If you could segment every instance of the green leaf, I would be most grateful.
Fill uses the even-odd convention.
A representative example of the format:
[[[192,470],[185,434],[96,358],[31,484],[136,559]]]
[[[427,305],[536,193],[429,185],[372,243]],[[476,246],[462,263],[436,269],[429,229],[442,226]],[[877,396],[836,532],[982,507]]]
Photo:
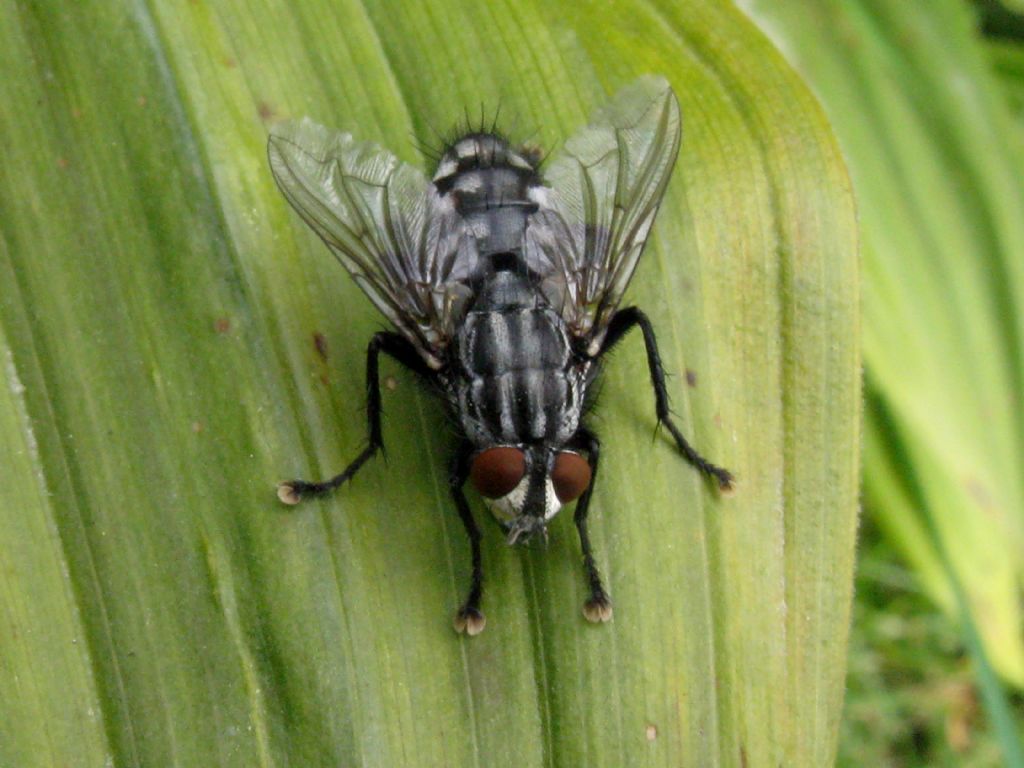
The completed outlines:
[[[942,563],[945,552],[993,666],[1006,681],[1024,686],[1021,585],[1024,574],[1024,400],[1024,260],[1024,145],[991,72],[968,5],[958,0],[835,0],[808,10],[803,2],[751,3],[822,96],[850,162],[864,235],[865,271],[865,352],[869,389],[865,474],[867,506],[916,569],[928,593],[957,620],[962,612]]]
[[[986,48],[988,57],[997,79],[1008,101],[1011,114],[1015,115],[1019,135],[1024,127],[1024,42],[1018,41],[986,40]]]
[[[832,761],[842,696],[857,497],[860,399],[856,235],[849,182],[824,116],[802,83],[752,25],[731,6],[693,2],[604,6],[446,2],[400,7],[319,2],[86,2],[71,4],[7,3],[0,12],[0,139],[0,337],[5,385],[0,400],[3,538],[0,548],[0,765],[821,765]],[[730,499],[713,493],[655,429],[640,340],[627,340],[609,365],[595,426],[606,442],[590,529],[617,608],[611,625],[590,627],[579,614],[585,591],[571,513],[557,518],[548,548],[511,549],[473,497],[485,534],[487,630],[475,639],[456,637],[449,623],[469,580],[469,546],[447,495],[446,459],[453,440],[438,403],[395,367],[384,368],[387,460],[375,460],[330,500],[285,510],[273,494],[276,480],[336,472],[364,444],[364,345],[382,320],[274,189],[264,154],[269,123],[305,114],[420,160],[409,135],[424,143],[481,107],[542,147],[555,147],[619,86],[646,71],[671,80],[684,108],[684,149],[629,300],[645,308],[656,324],[679,424],[700,450],[736,472],[740,487]]]
[[[1019,15],[1024,13],[1024,1],[1020,0],[994,0],[989,4],[994,6],[1000,10],[1002,14],[1011,17],[1015,17],[1015,20],[1019,26],[1020,20]]]

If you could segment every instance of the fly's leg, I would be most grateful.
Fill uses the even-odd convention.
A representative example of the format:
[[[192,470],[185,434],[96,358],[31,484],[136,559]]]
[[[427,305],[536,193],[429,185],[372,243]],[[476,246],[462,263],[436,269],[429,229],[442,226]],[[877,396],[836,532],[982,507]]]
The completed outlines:
[[[665,374],[658,350],[653,328],[647,316],[637,307],[630,307],[618,311],[610,321],[604,343],[599,354],[603,355],[634,327],[639,326],[643,335],[651,379],[655,394],[657,419],[668,429],[685,459],[705,475],[715,480],[722,491],[732,490],[733,476],[729,471],[713,464],[698,453],[687,441],[672,421],[665,381]]]
[[[277,490],[281,502],[292,505],[299,503],[304,498],[320,496],[333,490],[348,480],[379,450],[383,449],[381,426],[381,401],[378,359],[381,352],[385,353],[407,368],[427,377],[431,372],[408,340],[396,333],[383,331],[375,334],[368,345],[366,370],[367,412],[369,439],[367,447],[339,474],[324,482],[314,482],[302,480],[293,480],[280,483]]]
[[[604,587],[593,555],[588,533],[587,522],[590,501],[597,475],[600,447],[600,443],[596,436],[586,428],[580,428],[570,443],[571,447],[586,452],[591,474],[590,483],[577,502],[573,519],[578,530],[590,595],[583,607],[583,614],[587,620],[596,623],[609,621],[612,616],[612,603]]]
[[[462,489],[469,474],[469,459],[472,454],[472,447],[465,443],[458,450],[452,462],[449,474],[449,482],[450,490],[461,520],[470,539],[472,560],[472,573],[470,590],[465,601],[455,614],[453,625],[456,631],[474,636],[483,631],[486,619],[479,607],[482,599],[482,589],[481,532],[476,524],[466,498]]]

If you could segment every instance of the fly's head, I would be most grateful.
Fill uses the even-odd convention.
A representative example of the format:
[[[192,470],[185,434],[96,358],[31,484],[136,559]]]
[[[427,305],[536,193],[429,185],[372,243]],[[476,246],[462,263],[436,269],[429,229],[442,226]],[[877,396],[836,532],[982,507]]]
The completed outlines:
[[[576,452],[559,449],[544,445],[526,446],[493,446],[479,452],[473,457],[470,472],[470,479],[496,517],[507,530],[509,544],[526,541],[539,533],[546,539],[546,525],[565,504],[577,499],[589,486],[592,474],[588,461]]]

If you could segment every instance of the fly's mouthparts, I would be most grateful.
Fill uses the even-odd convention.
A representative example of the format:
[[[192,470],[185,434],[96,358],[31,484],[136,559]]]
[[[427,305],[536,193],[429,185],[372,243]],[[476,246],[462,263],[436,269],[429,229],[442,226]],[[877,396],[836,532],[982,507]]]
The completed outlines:
[[[530,542],[536,534],[540,534],[546,547],[548,543],[549,535],[546,522],[543,518],[532,515],[524,514],[507,525],[507,544],[512,547],[518,543],[526,544]]]

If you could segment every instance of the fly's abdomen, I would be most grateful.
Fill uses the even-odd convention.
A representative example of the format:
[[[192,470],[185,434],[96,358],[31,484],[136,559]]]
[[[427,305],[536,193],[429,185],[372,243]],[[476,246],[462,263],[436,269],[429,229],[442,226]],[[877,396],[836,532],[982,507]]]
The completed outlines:
[[[515,444],[545,441],[561,443],[569,439],[578,427],[584,372],[573,360],[567,332],[561,318],[548,307],[469,311],[457,341],[457,351],[462,375],[456,386],[458,401],[455,405],[465,432],[476,445]]]

